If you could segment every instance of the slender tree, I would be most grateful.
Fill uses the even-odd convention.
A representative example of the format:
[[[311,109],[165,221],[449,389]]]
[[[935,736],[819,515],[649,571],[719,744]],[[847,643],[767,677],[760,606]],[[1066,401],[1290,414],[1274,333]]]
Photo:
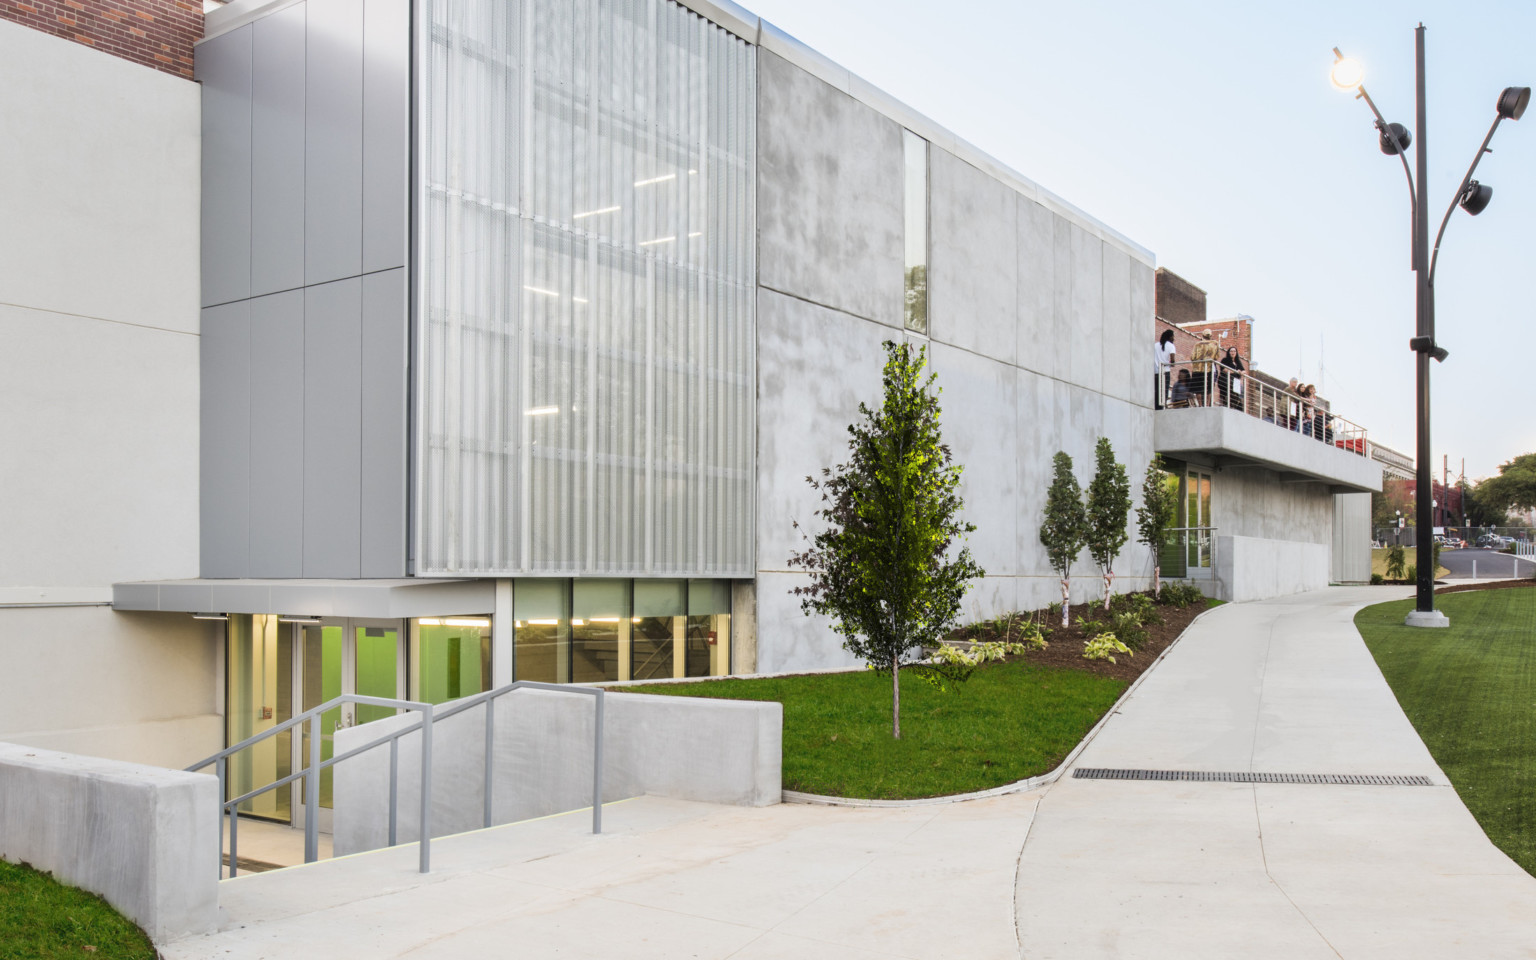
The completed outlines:
[[[844,647],[892,679],[892,738],[900,738],[900,670],[921,658],[923,647],[937,645],[953,627],[970,580],[984,575],[962,541],[976,527],[959,519],[963,503],[958,491],[962,470],[941,440],[936,375],[923,376],[927,349],[886,341],[882,407],[875,411],[860,403],[861,420],[849,426],[849,461],[807,480],[822,496],[823,507],[815,514],[826,524],[789,563],[810,572],[810,584],[795,589],[805,613],[830,616]]]
[[[1128,539],[1127,525],[1131,508],[1130,487],[1125,467],[1116,460],[1109,438],[1100,437],[1095,450],[1096,469],[1088,490],[1086,540],[1090,554],[1101,570],[1104,581],[1104,610],[1109,610],[1114,575],[1113,563]]]
[[[1160,556],[1169,530],[1175,522],[1177,505],[1176,484],[1169,484],[1170,478],[1160,457],[1154,455],[1148,465],[1143,484],[1141,506],[1137,508],[1137,519],[1139,540],[1150,548],[1153,560],[1153,595],[1160,593]]]
[[[1068,626],[1070,601],[1070,569],[1085,544],[1087,529],[1087,515],[1083,504],[1081,488],[1074,474],[1071,457],[1066,452],[1058,452],[1053,459],[1053,480],[1048,490],[1044,519],[1039,531],[1040,540],[1045,547],[1051,564],[1061,578],[1062,596],[1062,627]]]

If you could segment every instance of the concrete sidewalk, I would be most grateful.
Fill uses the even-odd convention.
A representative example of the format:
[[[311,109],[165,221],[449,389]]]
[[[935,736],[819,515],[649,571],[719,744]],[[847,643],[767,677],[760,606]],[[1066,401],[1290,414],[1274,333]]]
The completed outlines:
[[[1340,588],[1268,602],[1222,606],[1197,623],[1079,758],[1076,766],[1275,773],[1421,774],[1437,787],[1060,780],[1041,803],[1020,860],[1017,919],[1024,958],[1274,958],[1536,957],[1536,882],[1490,844],[1413,731],[1352,624],[1353,614],[1364,605],[1411,593],[1380,588]]]
[[[1358,607],[1409,593],[1379,588],[1336,589],[1275,601],[1217,607],[1192,628],[1079,757],[1078,766],[1246,772],[1420,774],[1437,786],[1321,786],[1062,779],[1046,790],[940,806],[864,809],[789,804],[766,808],[720,807],[648,797],[607,806],[604,836],[590,836],[585,811],[435,841],[431,875],[416,874],[414,845],[236,879],[221,885],[221,931],[165,947],[167,960],[390,957],[771,958],[957,958],[1287,958],[1536,957],[1536,883],[1486,840],[1407,722],[1351,622]]]

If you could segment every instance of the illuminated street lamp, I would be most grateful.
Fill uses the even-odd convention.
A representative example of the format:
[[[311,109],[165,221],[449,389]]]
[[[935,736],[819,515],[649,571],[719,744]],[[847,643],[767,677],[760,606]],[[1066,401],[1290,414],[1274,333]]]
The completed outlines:
[[[1429,243],[1425,85],[1425,28],[1421,22],[1416,29],[1416,122],[1413,136],[1401,123],[1387,123],[1363,86],[1364,68],[1334,47],[1335,61],[1329,74],[1335,86],[1355,92],[1356,99],[1363,99],[1374,115],[1380,149],[1384,154],[1400,158],[1409,186],[1412,215],[1412,268],[1416,275],[1416,332],[1409,345],[1416,355],[1417,377],[1417,487],[1416,491],[1417,557],[1416,607],[1405,619],[1409,626],[1448,627],[1449,620],[1434,608],[1433,515],[1430,437],[1430,358],[1443,363],[1449,353],[1435,342],[1434,275],[1440,244],[1451,216],[1458,205],[1473,217],[1485,210],[1492,197],[1492,188],[1471,178],[1502,120],[1519,120],[1530,100],[1530,87],[1506,87],[1496,100],[1496,116],[1443,218],[1431,251]],[[1416,141],[1417,182],[1409,166],[1405,152]]]

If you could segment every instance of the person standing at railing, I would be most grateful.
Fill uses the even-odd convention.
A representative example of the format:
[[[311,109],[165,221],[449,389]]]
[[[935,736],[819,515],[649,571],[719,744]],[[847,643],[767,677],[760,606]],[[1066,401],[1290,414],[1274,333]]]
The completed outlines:
[[[1286,425],[1293,431],[1299,431],[1301,419],[1301,400],[1299,399],[1301,388],[1296,377],[1292,377],[1289,381],[1285,398],[1286,414]]]
[[[1206,331],[1191,352],[1192,368],[1192,389],[1201,404],[1208,404],[1214,402],[1211,398],[1215,394],[1214,373],[1221,352],[1210,331]]]
[[[1227,348],[1220,362],[1220,380],[1224,405],[1239,410],[1243,410],[1243,377],[1246,367],[1235,346]]]
[[[1172,330],[1165,330],[1154,347],[1155,409],[1164,408],[1165,399],[1171,393],[1171,365],[1176,361],[1175,337]]]

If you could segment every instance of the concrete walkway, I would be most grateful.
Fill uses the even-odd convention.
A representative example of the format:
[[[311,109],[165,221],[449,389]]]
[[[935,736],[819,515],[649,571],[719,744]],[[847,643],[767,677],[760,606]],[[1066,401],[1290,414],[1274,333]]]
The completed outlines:
[[[439,840],[433,846],[433,874],[418,875],[413,845],[224,882],[221,888],[222,932],[169,945],[166,958],[553,957],[864,958],[1202,958],[1536,957],[1536,882],[1489,844],[1408,724],[1351,623],[1355,609],[1408,591],[1380,587],[1331,590],[1284,600],[1218,607],[1193,627],[1080,756],[1078,766],[1296,773],[1423,774],[1437,787],[1318,786],[1063,779],[1044,791],[941,806],[859,809],[787,805],[758,809],[716,807],[648,797],[607,806],[604,836],[591,837],[584,812]]]
[[[1250,784],[1062,779],[1050,789],[1039,808],[1020,862],[1017,912],[1024,958],[1275,958],[1536,957],[1536,882],[1488,842],[1402,713],[1351,621],[1359,607],[1410,592],[1379,587],[1344,589],[1216,609],[1193,628],[1077,760],[1077,766],[1286,773],[1426,774],[1437,787]]]

